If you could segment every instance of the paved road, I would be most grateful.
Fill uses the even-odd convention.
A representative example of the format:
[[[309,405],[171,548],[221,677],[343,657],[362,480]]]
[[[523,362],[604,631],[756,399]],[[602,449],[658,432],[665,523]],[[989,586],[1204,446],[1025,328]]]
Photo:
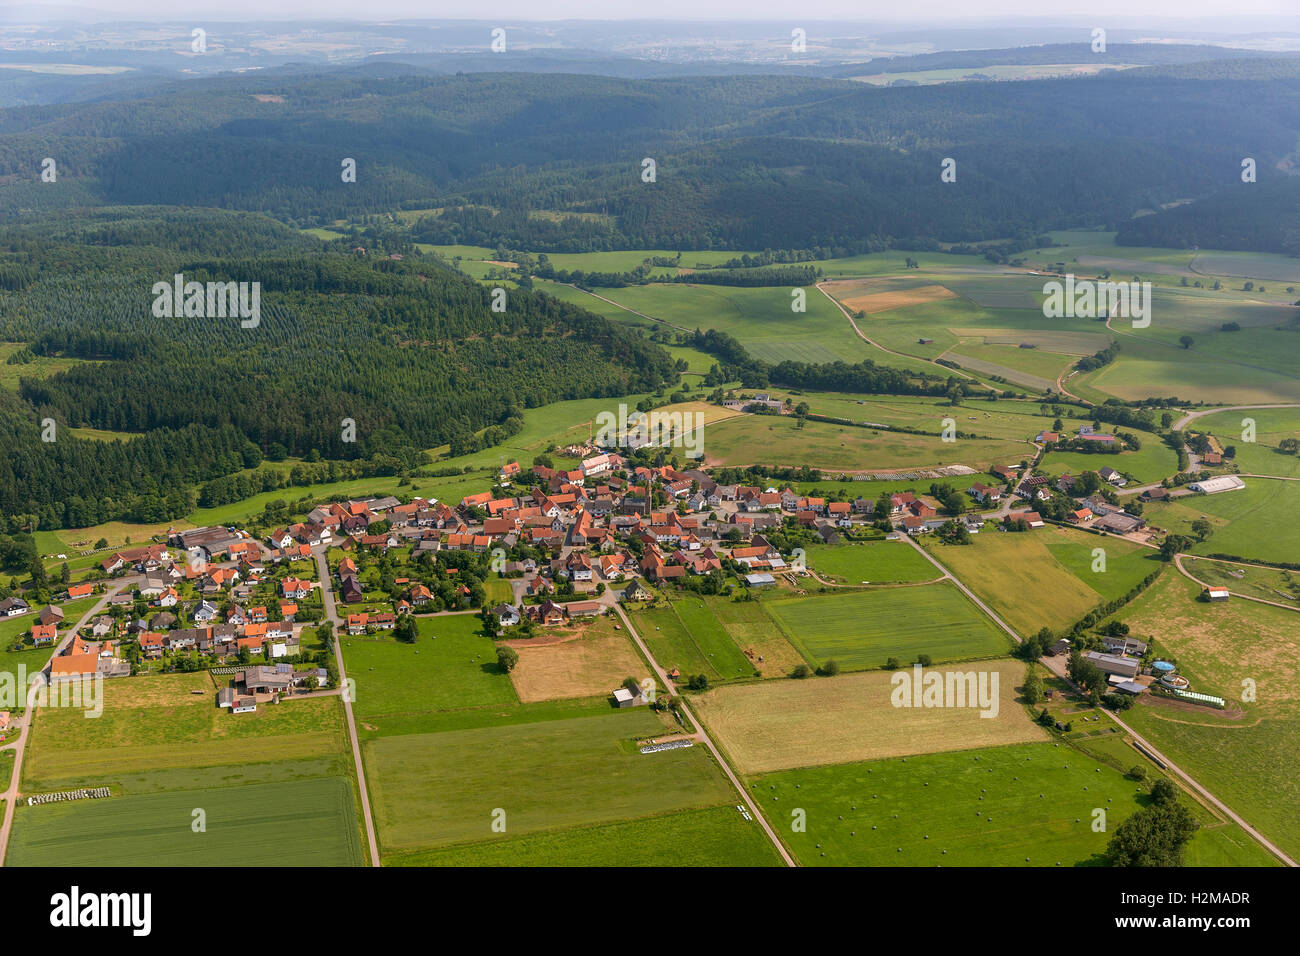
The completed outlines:
[[[1229,589],[1229,593],[1238,598],[1284,609],[1295,612],[1300,612],[1300,607],[1243,594]],[[1174,563],[1181,574],[1204,588],[1211,586],[1197,578],[1186,569],[1182,563],[1184,558],[1194,561],[1199,560],[1210,560],[1180,553],[1175,556]],[[1242,562],[1214,562],[1237,564]],[[1260,565],[1250,565],[1256,567],[1268,567]]]
[[[1252,827],[1230,808],[1167,757],[1114,713],[1110,713],[1111,718],[1129,734],[1132,739],[1155,756],[1199,794],[1234,822],[1271,853],[1288,866],[1296,867],[1297,863]],[[1020,636],[970,591],[959,579],[954,576],[916,542],[909,537],[908,542],[937,567],[944,571],[946,576],[1018,643],[1022,642]],[[1041,660],[1048,669],[1074,686],[1065,672],[1065,660],[1059,656]]]
[[[1292,408],[1300,407],[1300,403],[1281,403],[1273,404],[1225,406],[1203,409],[1188,413],[1176,421],[1172,425],[1173,430],[1181,430],[1193,420],[1207,415],[1231,411],[1242,411],[1259,409]]]
[[[370,851],[371,865],[377,868],[381,865],[377,846],[377,842],[352,705],[349,694],[342,695],[355,768]],[[339,677],[340,687],[346,686],[346,674],[341,642],[346,632],[344,623],[337,613],[328,564],[326,558],[327,546],[321,546],[313,552],[317,565],[326,619],[334,624],[335,633],[334,648]]]
[[[787,865],[794,868],[797,864],[741,782],[736,776],[701,722],[683,698],[679,697],[679,705],[697,729],[696,737],[707,747],[748,808],[755,821],[759,823]],[[614,609],[627,631],[655,672],[660,682],[673,694],[677,694],[676,686],[650,652],[620,605],[615,604]]]

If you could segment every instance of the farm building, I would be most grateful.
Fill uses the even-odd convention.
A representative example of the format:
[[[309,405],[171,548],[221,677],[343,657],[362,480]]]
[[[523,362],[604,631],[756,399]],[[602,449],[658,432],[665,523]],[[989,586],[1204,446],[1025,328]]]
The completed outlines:
[[[624,708],[644,704],[648,702],[642,690],[638,688],[635,693],[625,687],[619,687],[613,693],[613,698],[617,707]]]
[[[1140,664],[1139,660],[1092,651],[1086,653],[1087,659],[1108,675],[1117,675],[1131,679],[1137,675]]]
[[[1230,598],[1230,593],[1227,589],[1219,588],[1206,588],[1205,593],[1208,601],[1217,602],[1226,601]]]
[[[1187,487],[1192,491],[1207,494],[1212,494],[1235,490],[1245,489],[1245,483],[1235,475],[1224,475],[1204,480],[1190,483]]]
[[[1127,534],[1140,529],[1145,525],[1144,519],[1130,515],[1125,512],[1116,512],[1099,517],[1093,524],[1094,528],[1120,534]]]
[[[581,602],[572,602],[567,605],[567,609],[571,618],[576,617],[596,616],[603,612],[604,607],[599,601],[585,601]]]
[[[771,574],[761,573],[747,574],[745,578],[747,585],[751,587],[769,587],[775,585],[775,579]]]

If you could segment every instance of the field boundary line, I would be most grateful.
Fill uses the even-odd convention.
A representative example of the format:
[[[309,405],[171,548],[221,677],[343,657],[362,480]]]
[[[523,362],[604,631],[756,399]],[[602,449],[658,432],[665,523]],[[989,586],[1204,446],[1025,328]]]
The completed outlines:
[[[677,694],[676,686],[650,652],[622,607],[615,604],[614,609],[633,639],[652,666],[657,676],[666,688],[679,699],[679,705],[695,727],[697,735],[708,749],[770,840],[787,866],[794,867],[798,865],[765,816],[761,812],[714,741],[701,720],[691,709],[685,699]]]

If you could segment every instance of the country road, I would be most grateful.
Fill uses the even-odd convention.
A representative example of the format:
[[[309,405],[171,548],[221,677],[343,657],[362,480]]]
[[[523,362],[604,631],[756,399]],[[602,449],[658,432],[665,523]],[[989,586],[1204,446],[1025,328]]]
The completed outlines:
[[[1185,577],[1204,588],[1211,586],[1197,578],[1186,569],[1183,564],[1184,557],[1193,561],[1200,560],[1215,561],[1215,563],[1234,564],[1247,564],[1243,562],[1226,562],[1179,553],[1175,555],[1174,562],[1179,572]],[[1239,593],[1228,588],[1230,594],[1234,597],[1295,612],[1300,612],[1299,607]],[[1264,565],[1246,565],[1257,567],[1269,567]]]
[[[1179,431],[1192,421],[1203,416],[1224,412],[1235,411],[1244,411],[1262,409],[1293,408],[1300,408],[1300,403],[1279,403],[1275,404],[1245,405],[1225,406],[1203,409],[1188,413],[1173,423],[1172,430]]]
[[[961,370],[942,365],[936,361],[900,352],[884,347],[867,336],[860,328],[849,311],[837,300],[824,289],[822,283],[817,283],[816,288],[840,310],[860,339],[875,348],[883,352],[912,361],[929,363],[950,374],[983,385],[975,377]]]
[[[343,692],[342,697],[351,745],[363,814],[370,851],[371,865],[377,867],[381,866],[364,770],[350,695]],[[342,639],[345,633],[345,623],[338,617],[326,555],[328,546],[321,546],[313,551],[321,584],[321,592],[326,619],[334,624],[335,632],[334,647],[340,687],[347,688],[345,664],[342,652]]]
[[[797,864],[751,796],[737,777],[697,716],[683,698],[679,697],[679,705],[697,730],[696,737],[703,742],[749,809],[755,821],[759,823],[787,865],[794,868]],[[669,692],[676,695],[676,686],[650,652],[621,606],[615,604],[614,609],[629,634],[643,655],[653,668],[658,679]]]
[[[24,712],[10,732],[16,729],[19,734],[17,741],[3,746],[0,750],[14,750],[15,757],[10,780],[6,790],[1,795],[4,799],[4,817],[0,829],[0,866],[4,866],[16,803],[20,795],[19,786],[25,752],[37,711],[36,703],[40,687],[48,682],[46,674],[54,657],[61,653],[80,629],[88,624],[92,618],[100,613],[111,597],[128,585],[133,585],[143,580],[143,575],[132,575],[115,581],[117,586],[106,590],[102,596],[53,647],[50,657],[42,667],[37,679],[31,682],[26,695]]]
[[[692,330],[669,322],[663,319],[632,309],[613,300],[598,294],[571,284],[566,284],[576,290],[582,292],[610,305],[651,321],[662,324],[681,332],[691,332]]]

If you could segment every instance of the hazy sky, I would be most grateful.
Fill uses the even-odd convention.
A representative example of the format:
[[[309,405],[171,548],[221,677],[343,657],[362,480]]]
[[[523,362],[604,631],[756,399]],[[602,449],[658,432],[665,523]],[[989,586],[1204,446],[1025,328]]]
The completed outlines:
[[[344,18],[366,20],[391,19],[462,19],[489,20],[702,18],[807,21],[822,19],[923,22],[935,27],[946,26],[945,20],[1008,15],[1099,23],[1105,18],[1155,17],[1184,22],[1207,17],[1232,17],[1234,33],[1250,31],[1249,16],[1300,16],[1298,0],[1088,0],[1058,5],[1037,0],[926,0],[924,7],[883,0],[541,0],[494,0],[490,7],[443,0],[82,0],[0,0],[0,20],[9,19],[2,7],[94,9],[108,16],[170,20],[199,17],[214,19]]]

